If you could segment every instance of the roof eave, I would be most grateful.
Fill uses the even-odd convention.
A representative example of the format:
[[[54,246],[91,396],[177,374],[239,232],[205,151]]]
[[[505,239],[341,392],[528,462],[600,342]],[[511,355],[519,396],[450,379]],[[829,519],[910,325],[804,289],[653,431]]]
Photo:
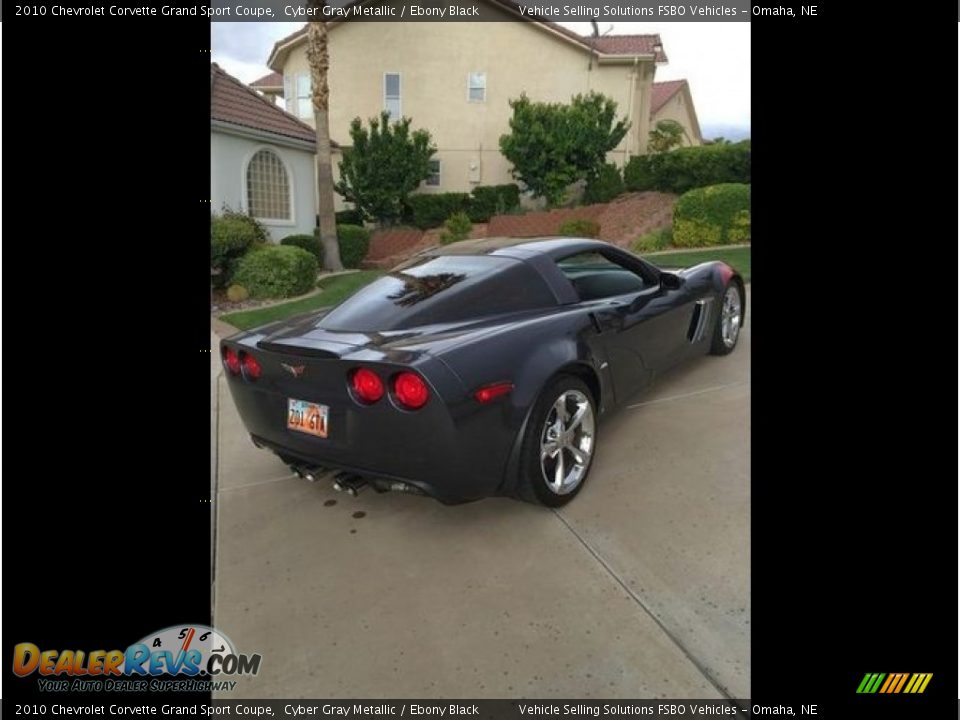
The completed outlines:
[[[256,140],[308,151],[312,153],[316,153],[316,142],[251,127],[211,117],[211,128],[230,134],[241,136]]]

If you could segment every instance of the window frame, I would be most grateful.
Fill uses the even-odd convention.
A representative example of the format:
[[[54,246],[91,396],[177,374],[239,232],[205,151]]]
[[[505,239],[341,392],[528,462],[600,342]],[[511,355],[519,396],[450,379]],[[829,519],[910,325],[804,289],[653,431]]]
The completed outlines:
[[[302,120],[307,120],[314,117],[312,105],[312,79],[309,73],[297,73],[294,77],[294,100],[295,106],[293,114],[298,118]],[[300,78],[306,78],[308,90],[306,96],[300,96]],[[301,99],[306,99],[309,111],[307,115],[300,114],[300,103]]]
[[[426,179],[424,181],[423,186],[429,188],[440,188],[442,184],[442,160],[434,158],[428,161],[428,166],[435,162],[437,166],[436,174],[431,171],[431,175]],[[434,174],[437,179],[436,183],[430,183],[430,179]]]
[[[653,268],[640,259],[621,253],[609,248],[585,248],[553,259],[556,269],[570,286],[571,290],[576,298],[576,303],[589,303],[606,302],[613,298],[632,297],[658,290],[660,286],[660,280],[659,273]],[[596,254],[601,256],[609,262],[639,277],[644,285],[639,289],[624,293],[585,300],[581,298],[573,281],[560,266],[562,262],[570,258],[586,254]]]
[[[241,185],[242,201],[241,205],[246,213],[262,224],[267,225],[286,227],[295,227],[297,223],[294,176],[291,168],[285,157],[274,146],[268,145],[259,145],[251,150],[246,156],[241,166]],[[250,204],[249,170],[251,162],[261,151],[266,151],[274,155],[280,162],[285,172],[287,180],[289,219],[275,218],[265,218],[254,215]]]
[[[382,84],[382,90],[383,110],[389,112],[387,105],[388,99],[394,99],[392,95],[388,97],[387,92],[387,77],[395,75],[397,78],[398,88],[398,92],[395,98],[397,103],[398,111],[396,118],[391,115],[390,120],[391,123],[399,121],[403,116],[403,81],[401,72],[393,71],[387,71],[383,73]]]
[[[487,102],[487,75],[486,70],[482,72],[474,72],[468,73],[467,80],[467,89],[466,93],[468,103],[482,104]],[[475,89],[472,83],[474,76],[482,76],[483,80],[483,86],[476,88],[484,90],[482,99],[474,99],[471,95],[471,91]]]

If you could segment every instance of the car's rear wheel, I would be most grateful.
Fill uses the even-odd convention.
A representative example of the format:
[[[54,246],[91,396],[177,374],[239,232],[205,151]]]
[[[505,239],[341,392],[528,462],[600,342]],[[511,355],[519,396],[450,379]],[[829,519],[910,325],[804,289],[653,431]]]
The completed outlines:
[[[726,355],[733,351],[738,341],[744,318],[744,298],[742,286],[737,281],[732,281],[725,290],[717,316],[710,351],[713,355]]]
[[[523,499],[550,507],[559,507],[571,501],[581,490],[589,473],[595,451],[596,433],[596,409],[591,390],[578,378],[571,375],[559,375],[545,388],[536,402],[526,429],[522,450],[520,493]]]

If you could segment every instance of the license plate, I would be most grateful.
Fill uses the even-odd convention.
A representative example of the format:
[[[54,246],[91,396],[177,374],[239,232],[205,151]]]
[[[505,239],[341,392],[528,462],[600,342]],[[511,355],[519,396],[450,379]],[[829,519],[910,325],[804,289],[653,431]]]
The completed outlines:
[[[322,438],[327,438],[328,434],[329,410],[328,406],[295,399],[288,399],[288,407],[287,428],[293,430]]]

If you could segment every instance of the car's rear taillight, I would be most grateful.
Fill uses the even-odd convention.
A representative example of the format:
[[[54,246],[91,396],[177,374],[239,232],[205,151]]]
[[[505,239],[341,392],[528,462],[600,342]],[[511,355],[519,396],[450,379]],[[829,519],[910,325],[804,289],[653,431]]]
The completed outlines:
[[[261,366],[254,356],[248,353],[242,353],[240,361],[243,375],[246,379],[251,381],[256,380],[261,376]]]
[[[475,391],[474,396],[477,402],[484,404],[488,403],[499,397],[511,392],[514,386],[509,382],[498,382],[482,387]]]
[[[414,410],[422,408],[427,402],[429,398],[429,390],[424,380],[416,373],[404,371],[398,374],[393,380],[393,391],[395,399],[400,406],[406,409]]]
[[[383,382],[377,373],[367,368],[359,368],[351,372],[349,378],[350,386],[356,398],[362,403],[371,404],[380,400],[384,394],[384,386]]]
[[[228,371],[233,375],[238,375],[241,369],[240,360],[236,351],[230,347],[224,347],[222,355],[224,364]]]

